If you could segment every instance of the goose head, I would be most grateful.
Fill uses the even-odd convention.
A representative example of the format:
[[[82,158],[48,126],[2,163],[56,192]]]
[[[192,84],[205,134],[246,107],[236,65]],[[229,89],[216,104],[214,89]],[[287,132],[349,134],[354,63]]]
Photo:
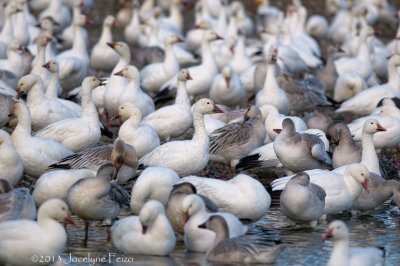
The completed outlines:
[[[16,98],[18,99],[22,97],[22,95],[26,94],[29,90],[33,86],[38,83],[43,87],[43,82],[40,76],[39,76],[35,74],[29,74],[24,76],[18,81],[17,92]]]
[[[334,220],[328,225],[328,229],[327,232],[322,235],[322,239],[324,239],[332,237],[334,241],[335,240],[343,240],[348,239],[349,235],[349,231],[347,225],[342,221],[338,220]]]
[[[89,76],[84,79],[82,83],[82,88],[89,91],[89,90],[91,91],[95,88],[104,84],[101,83],[106,80],[105,79],[97,78],[93,76]]]
[[[115,17],[113,15],[109,15],[104,19],[103,23],[103,27],[107,27],[112,28],[110,27],[114,26],[116,27],[117,25]]]
[[[310,183],[310,179],[308,174],[304,172],[300,172],[296,174],[289,182],[293,182],[299,184],[303,186],[308,186]]]
[[[182,69],[179,74],[178,76],[178,80],[182,81],[193,80],[193,78],[192,78],[188,69]]]
[[[203,20],[198,23],[194,25],[194,27],[195,29],[210,30],[212,29],[211,24],[208,22]]]
[[[279,115],[278,109],[273,105],[269,104],[265,104],[259,107],[259,108],[261,112],[263,120],[264,122],[268,117],[270,115],[276,116]]]
[[[202,98],[195,104],[193,109],[193,113],[200,113],[204,115],[204,114],[219,113],[223,113],[223,110],[218,107],[214,102],[213,100],[206,98]]]
[[[119,139],[117,139],[114,144],[113,149],[111,155],[111,162],[115,167],[117,171],[116,175],[117,177],[118,172],[120,169],[124,164],[132,168],[137,168],[138,164],[138,160],[136,152],[134,148],[130,145],[125,144],[125,142]]]
[[[349,175],[353,177],[356,181],[363,185],[364,189],[369,193],[370,191],[368,179],[369,179],[370,173],[368,169],[362,164],[358,163],[354,163],[352,164],[346,168],[345,173],[345,175]]]
[[[229,66],[225,66],[222,71],[222,75],[226,83],[226,87],[229,88],[230,86],[230,81],[232,74],[232,68]]]
[[[268,57],[268,64],[276,64],[278,56],[278,47],[274,45],[272,45],[269,50]]]
[[[244,116],[244,121],[247,121],[251,119],[255,119],[257,116],[261,121],[262,117],[261,113],[258,107],[254,105],[250,105],[245,111]]]
[[[40,34],[37,40],[37,46],[44,47],[52,40],[52,38],[43,33],[44,34]]]
[[[130,50],[128,45],[124,42],[107,42],[107,45],[111,47],[113,49],[121,56],[125,55],[129,55],[130,54]]]
[[[55,23],[59,24],[58,23],[54,21],[51,17],[47,17],[42,20],[43,21],[38,22],[35,26],[40,28],[43,32],[46,32],[52,34],[53,32],[53,28]]]
[[[160,213],[164,213],[164,207],[161,202],[160,202],[156,200],[151,200],[147,202],[146,202],[139,213],[139,220],[142,226],[142,234],[146,234],[147,230],[147,229],[153,222]]]
[[[366,121],[365,122],[363,128],[363,133],[371,134],[371,135],[377,132],[384,131],[386,131],[386,129],[380,125],[378,121],[375,119],[370,119]]]
[[[21,53],[21,52],[26,50],[24,46],[20,45],[20,44],[17,40],[13,40],[8,44],[8,48],[6,48],[10,51],[17,52],[17,53]]]
[[[117,170],[115,166],[113,164],[107,163],[105,164],[104,164],[98,169],[97,174],[97,175],[95,176],[104,178],[110,181],[116,178],[117,174]]]
[[[134,117],[136,120],[141,121],[141,119],[142,115],[140,110],[135,104],[128,102],[126,102],[119,106],[118,113],[115,115],[114,115],[112,119],[115,119],[120,117],[124,120],[131,118],[129,117]]]
[[[204,203],[201,198],[197,195],[196,194],[193,194],[185,196],[182,202],[182,209],[183,213],[182,226],[184,226],[189,218],[190,217],[196,213],[202,210],[205,211],[205,207]]]
[[[59,71],[59,67],[57,61],[53,60],[49,60],[47,63],[42,65],[42,67],[43,67],[49,70],[49,72],[53,73],[57,73]]]
[[[203,224],[198,225],[199,228],[209,229],[210,230],[217,233],[218,232],[223,232],[228,233],[229,231],[228,226],[226,221],[222,216],[216,215],[212,215],[208,218],[207,222],[206,220]]]
[[[82,14],[80,15],[75,18],[74,19],[74,25],[77,26],[82,26],[90,24],[93,24],[94,22],[94,21],[86,17],[86,16]]]
[[[296,131],[294,122],[289,118],[285,118],[282,122],[282,130],[278,129],[273,129],[274,132],[278,134],[282,133],[288,136],[293,136]]]
[[[203,37],[203,40],[207,40],[205,41],[210,42],[217,40],[223,40],[224,38],[219,35],[215,32],[211,30],[207,30],[209,31],[206,31]]]
[[[140,82],[140,74],[138,70],[135,66],[131,65],[129,65],[127,66],[121,70],[113,74],[116,75],[121,76],[126,78],[130,81],[133,80],[137,81],[138,85]]]
[[[400,64],[400,53],[397,53],[393,54],[387,57],[388,60],[389,58],[389,60],[388,64],[395,65],[395,66],[399,66]]]
[[[170,34],[166,36],[164,40],[164,43],[166,46],[169,45],[180,42],[182,42],[186,41],[175,34]]]
[[[186,194],[196,194],[197,192],[197,191],[194,185],[189,182],[182,182],[184,183],[175,184],[173,187],[173,188],[170,193],[170,197],[175,194],[179,193]]]
[[[23,11],[18,5],[15,1],[11,1],[13,2],[10,2],[6,5],[4,15],[5,13],[5,17],[9,17],[16,13],[21,12]]]
[[[68,205],[62,200],[61,199],[53,198],[55,199],[50,199],[45,202],[39,207],[38,214],[38,220],[39,224],[40,222],[43,218],[50,218],[56,220],[63,220],[64,222],[64,227],[66,227],[66,224],[70,223],[74,225],[77,225],[76,221],[72,218],[71,214],[70,214]]]
[[[12,191],[12,187],[10,183],[6,180],[4,179],[0,179],[0,195]]]

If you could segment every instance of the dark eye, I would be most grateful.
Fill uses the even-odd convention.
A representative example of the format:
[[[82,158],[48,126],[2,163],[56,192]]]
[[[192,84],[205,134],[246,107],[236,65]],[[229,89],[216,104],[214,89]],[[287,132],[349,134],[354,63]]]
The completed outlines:
[[[62,210],[65,211],[66,210],[65,207],[62,207]]]
[[[95,79],[92,80],[95,81]]]
[[[124,107],[121,107],[121,109],[124,109]]]
[[[208,101],[207,104],[210,104]]]
[[[22,86],[25,84],[21,83],[21,87]]]

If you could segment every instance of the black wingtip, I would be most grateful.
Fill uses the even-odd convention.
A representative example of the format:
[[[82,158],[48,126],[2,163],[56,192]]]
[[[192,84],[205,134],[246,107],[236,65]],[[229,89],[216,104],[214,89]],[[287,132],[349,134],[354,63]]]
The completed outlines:
[[[156,106],[164,104],[164,103],[169,101],[173,99],[173,95],[170,94],[170,88],[168,87],[159,92],[154,96],[153,100]]]
[[[142,165],[144,164],[139,164],[138,169],[139,170],[143,170],[148,166]]]
[[[113,134],[110,130],[103,126],[104,127],[100,127],[101,131],[101,135],[105,136],[111,139],[113,139]]]
[[[259,167],[261,166],[262,162],[257,159],[261,158],[259,154],[253,154],[255,155],[250,155],[240,159],[239,163],[236,165],[235,169],[238,170],[246,170],[254,168]]]

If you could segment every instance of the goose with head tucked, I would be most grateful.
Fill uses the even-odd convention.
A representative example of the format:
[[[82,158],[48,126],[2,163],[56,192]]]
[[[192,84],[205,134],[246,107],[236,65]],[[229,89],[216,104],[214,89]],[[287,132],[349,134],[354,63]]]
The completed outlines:
[[[109,15],[103,20],[102,32],[100,37],[98,41],[93,47],[91,51],[90,60],[90,65],[94,70],[107,72],[107,73],[112,71],[114,67],[118,62],[119,58],[118,54],[110,47],[106,44],[113,41],[112,36],[112,31],[111,33],[112,26],[116,26],[116,21],[114,16]]]
[[[159,109],[145,117],[142,122],[152,127],[157,133],[160,139],[168,141],[173,137],[177,137],[185,133],[192,124],[193,120],[191,112],[191,107],[190,102],[187,91],[187,81],[192,79],[190,72],[186,69],[182,69],[178,77],[177,86],[178,88],[176,97],[175,102],[173,105],[166,106]]]
[[[69,211],[68,205],[63,201],[59,199],[51,199],[45,203],[39,208],[37,216],[37,222],[23,219],[22,220],[8,221],[0,223],[0,263],[8,265],[37,265],[37,262],[32,262],[32,257],[36,256],[41,257],[52,256],[57,257],[61,254],[65,247],[67,240],[67,235],[64,227],[57,220],[63,220],[65,225],[68,223],[76,224]]]
[[[184,226],[184,241],[188,250],[194,252],[206,252],[213,242],[215,238],[215,233],[209,230],[197,227],[206,220],[211,214],[206,212],[205,205],[202,199],[197,194],[192,194],[184,197],[182,204],[182,209],[184,213],[182,221],[182,226]],[[231,213],[218,212],[212,214],[222,217],[227,222],[229,233],[229,237],[234,237],[243,235],[247,232],[248,228],[247,226],[243,225],[237,217]]]
[[[5,179],[0,179],[0,223],[9,220],[14,220],[25,219],[34,220],[36,217],[36,209],[35,204],[31,195],[28,188],[13,188],[11,184]]]
[[[283,244],[278,241],[269,241],[262,237],[256,235],[235,237],[231,238],[228,228],[227,222],[221,217],[217,215],[212,215],[203,223],[197,227],[207,229],[215,233],[215,239],[209,247],[206,254],[207,260],[224,263],[242,263],[246,264],[251,263],[274,263],[275,261],[282,251],[287,245]]]
[[[154,112],[155,108],[153,100],[145,93],[144,93],[140,87],[140,75],[138,70],[134,65],[129,65],[117,72],[113,74],[118,75],[128,79],[128,84],[123,91],[119,96],[119,100],[118,101],[120,105],[126,102],[132,103],[136,105],[140,110],[144,118],[151,113]]]
[[[326,151],[325,146],[321,139],[314,135],[303,133],[298,133],[292,120],[288,118],[285,118],[282,123],[283,129],[275,139],[273,146],[277,156],[283,165],[288,169],[295,172],[304,171],[310,169],[322,168],[323,169],[332,164],[331,158],[329,156]]]
[[[160,141],[158,136],[155,130],[150,126],[146,124],[141,123],[142,118],[140,109],[133,104],[128,102],[127,102],[119,106],[119,111],[115,117],[121,117],[124,121],[120,128],[118,132],[118,138],[124,141],[135,148],[138,158],[140,158],[146,154],[150,152],[160,145]]]
[[[21,158],[17,151],[15,150],[12,138],[6,131],[0,129],[0,179],[8,180],[12,185],[16,185],[22,177],[23,169],[23,163]],[[8,111],[9,114],[12,113]]]
[[[122,187],[110,182],[116,177],[117,171],[113,164],[103,164],[98,171],[96,177],[92,177],[81,179],[71,186],[67,193],[67,204],[71,207],[71,211],[77,215],[85,221],[85,237],[84,241],[86,242],[88,237],[89,220],[104,221],[110,226],[113,220],[118,216],[121,211],[129,206],[130,195]],[[110,229],[108,226],[107,230],[108,236],[108,240],[110,240]]]
[[[174,232],[165,214],[164,206],[158,200],[151,200],[144,205],[138,216],[130,216],[116,222],[112,227],[112,241],[118,250],[126,254],[137,254],[161,256],[168,256],[175,247],[176,239]]]
[[[34,136],[40,136],[52,139],[61,143],[69,147],[72,151],[77,152],[89,147],[96,145],[100,139],[100,125],[97,111],[92,101],[92,90],[96,87],[100,85],[103,80],[92,76],[85,78],[82,84],[82,104],[83,112],[81,117],[66,119],[50,124],[41,130],[36,132]]]
[[[17,102],[14,106],[11,114],[18,119],[18,123],[11,136],[13,140],[15,148],[22,160],[24,167],[24,173],[34,177],[38,177],[45,172],[48,165],[55,163],[60,159],[73,153],[68,148],[61,144],[50,139],[35,136],[31,136],[31,116],[28,107],[22,102]]]
[[[194,134],[192,140],[177,141],[173,141],[163,144],[141,158],[139,163],[145,166],[161,166],[170,168],[176,171],[181,176],[197,173],[205,168],[209,160],[209,138],[205,128],[203,119],[205,114],[209,114],[215,112],[222,112],[222,110],[216,106],[212,100],[205,98],[198,100],[194,107],[193,116]]]
[[[46,97],[43,90],[44,85],[42,79],[38,75],[32,74],[28,74],[20,79],[18,83],[17,98],[19,98],[24,94],[28,93],[27,97],[26,102],[32,117],[32,129],[35,131],[42,129],[51,124],[65,119],[78,117],[78,114],[76,112],[65,105],[57,99],[51,98]]]
[[[343,265],[348,265],[352,266],[359,265],[384,265],[385,250],[377,247],[353,247],[349,248],[349,229],[343,221],[337,220],[333,220],[328,226],[327,232],[322,235],[322,239],[330,238],[332,237],[334,242],[334,246],[329,260],[327,264],[328,266]]]

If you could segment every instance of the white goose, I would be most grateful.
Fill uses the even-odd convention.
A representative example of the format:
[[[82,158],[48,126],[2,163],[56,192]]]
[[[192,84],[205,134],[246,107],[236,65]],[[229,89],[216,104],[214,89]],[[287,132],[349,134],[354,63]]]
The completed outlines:
[[[209,138],[204,126],[203,118],[205,114],[209,114],[215,112],[222,112],[214,103],[211,99],[203,98],[197,102],[194,108],[193,114],[194,134],[192,140],[176,141],[172,141],[158,147],[154,150],[140,159],[139,163],[145,166],[161,166],[170,168],[176,171],[181,176],[186,176],[190,174],[197,173],[205,168],[209,159]]]
[[[164,205],[166,205],[171,191],[174,185],[179,181],[179,177],[177,173],[169,168],[159,167],[149,167],[144,170],[140,175],[136,181],[132,189],[130,206],[133,213],[138,214],[147,201],[156,200],[160,202]]]
[[[238,32],[238,36],[236,41],[236,45],[234,49],[235,53],[234,51],[233,57],[230,62],[230,65],[235,73],[240,76],[241,75],[249,68],[253,65],[253,64],[249,57],[247,56],[246,51],[245,38],[244,34],[239,28]]]
[[[51,199],[44,204],[39,208],[37,222],[28,220],[7,221],[0,224],[0,262],[9,265],[33,265],[38,264],[31,261],[34,256],[42,257],[51,256],[58,257],[64,249],[67,241],[67,235],[63,226],[56,220],[64,220],[64,223],[71,223],[77,225],[69,212],[68,204],[58,199]],[[16,257],[13,252],[20,254]]]
[[[342,73],[335,82],[333,95],[333,99],[337,102],[341,102],[355,96],[362,91],[368,89],[367,84],[364,78],[357,72],[351,71],[350,71]]]
[[[197,193],[204,195],[211,199],[217,206],[219,211],[228,212],[232,213],[244,221],[249,222],[255,222],[261,219],[269,210],[271,202],[271,197],[260,182],[244,173],[236,176],[228,181],[218,180],[218,179],[189,176],[181,179],[180,183],[185,182],[191,183],[196,187]],[[252,208],[248,208],[248,206],[253,206]]]
[[[20,156],[24,165],[24,173],[34,177],[39,177],[46,170],[48,165],[55,163],[62,158],[73,153],[68,148],[61,144],[52,140],[40,137],[31,136],[31,117],[27,107],[23,102],[19,102],[14,105],[12,113],[18,120],[18,123],[11,136],[16,150]]]
[[[18,85],[17,98],[20,98],[24,94],[28,93],[26,102],[32,117],[32,128],[35,132],[53,123],[69,118],[78,117],[78,114],[58,100],[53,98],[54,99],[47,98],[44,93],[43,90],[44,85],[42,79],[38,76],[34,74],[30,74],[23,77],[19,80]]]
[[[0,58],[4,58],[6,55],[7,46],[14,38],[14,28],[12,19],[12,15],[18,12],[22,11],[17,5],[15,2],[10,2],[6,7],[4,11],[4,24],[0,33]]]
[[[24,64],[21,52],[25,50],[25,48],[19,44],[17,40],[12,40],[9,44],[8,42],[7,51],[7,59],[0,59],[0,69],[5,70],[7,70],[11,72],[18,78],[20,78],[24,73]]]
[[[173,34],[167,36],[164,41],[165,58],[163,62],[156,63],[150,64],[145,67],[140,71],[141,81],[141,86],[146,92],[151,93],[156,93],[163,84],[174,76],[179,70],[179,63],[175,54],[172,47],[173,44],[179,42],[183,42],[184,40]]]
[[[263,89],[258,92],[256,96],[256,105],[260,106],[264,104],[271,104],[275,106],[281,114],[288,115],[290,108],[290,104],[285,92],[280,88],[278,86],[275,75],[275,67],[277,61],[278,51],[275,46],[271,46],[268,56],[267,67],[267,74],[265,80]]]
[[[36,43],[37,45],[37,54],[35,58],[32,63],[32,67],[31,74],[35,74],[41,77],[44,83],[44,87],[46,92],[50,81],[50,74],[47,70],[42,67],[46,62],[46,48],[50,42],[51,42],[52,38],[43,33],[38,36]],[[61,88],[61,91],[57,91],[58,94],[60,94],[62,90]]]
[[[43,20],[44,18],[49,17],[53,19],[53,21],[58,22],[56,23],[54,28],[55,34],[57,34],[61,33],[63,29],[67,27],[71,22],[71,14],[69,8],[62,3],[62,0],[53,0],[55,1],[50,1],[45,5],[46,7],[39,15],[39,20]]]
[[[349,230],[345,223],[339,220],[333,220],[328,226],[327,232],[322,235],[322,239],[332,237],[334,242],[334,246],[329,260],[327,264],[328,266],[343,265],[355,266],[356,265],[383,265],[385,253],[382,249],[374,247],[355,247],[349,248]]]
[[[23,162],[20,156],[14,147],[13,141],[9,134],[5,131],[0,129],[0,179],[4,179],[11,183],[11,185],[16,185],[19,181],[21,179],[24,168],[23,166]]]
[[[140,109],[133,104],[128,102],[121,104],[118,111],[116,116],[120,116],[124,121],[120,128],[118,132],[118,138],[129,144],[135,148],[138,158],[142,157],[156,148],[160,145],[160,141],[158,136],[155,130],[150,126],[146,124],[141,123],[142,118]]]
[[[111,72],[114,67],[118,62],[119,58],[118,54],[110,47],[106,44],[113,41],[112,36],[111,28],[116,25],[115,17],[109,14],[104,20],[101,35],[97,43],[93,46],[90,57],[90,65],[94,70],[98,70],[106,72]]]
[[[138,45],[139,43],[139,37],[141,33],[140,26],[140,22],[139,11],[138,6],[139,8],[139,4],[138,0],[133,0],[131,3],[131,15],[129,23],[124,29],[124,36],[128,43],[132,45]]]
[[[215,233],[206,229],[199,228],[199,225],[206,221],[211,214],[206,211],[204,202],[197,194],[192,194],[184,197],[182,204],[184,215],[182,222],[184,226],[184,241],[188,250],[194,252],[206,252],[214,241],[215,237]],[[243,225],[237,217],[231,213],[223,212],[212,213],[224,218],[228,225],[229,235],[231,238],[243,235],[247,232],[248,228],[247,226]]]
[[[178,77],[178,88],[176,98],[174,104],[169,106],[163,107],[152,113],[143,119],[143,123],[148,125],[154,128],[161,140],[162,139],[168,141],[173,137],[177,137],[185,133],[192,124],[193,120],[191,110],[190,102],[187,91],[187,80],[193,80],[188,70],[182,69]]]
[[[129,65],[124,68],[118,72],[114,73],[114,75],[118,75],[128,79],[128,84],[125,88],[123,92],[119,96],[119,105],[128,102],[135,104],[140,110],[143,117],[145,117],[151,113],[154,112],[155,108],[153,100],[145,93],[144,93],[140,87],[140,75],[138,70],[135,66]]]
[[[89,147],[96,145],[100,139],[100,127],[98,115],[95,107],[92,101],[92,90],[97,86],[99,86],[102,80],[92,76],[85,78],[82,84],[82,102],[83,112],[82,117],[66,119],[51,124],[39,131],[35,133],[35,136],[40,136],[52,139],[61,143],[69,147],[72,151],[77,152]]]
[[[174,232],[165,214],[164,206],[159,202],[155,200],[151,200],[145,204],[140,212],[139,216],[133,216],[127,217],[116,222],[111,229],[112,231],[112,241],[118,250],[126,254],[138,254],[162,256],[168,256],[175,247],[176,239]]]
[[[64,29],[60,35],[60,38],[63,40],[62,45],[64,49],[68,49],[72,47],[74,40],[74,27],[73,23],[71,23]],[[82,0],[70,0],[65,2],[72,4],[72,21],[77,17],[82,14],[81,10],[84,5],[84,1]],[[86,44],[87,47],[89,43],[89,41],[88,34],[86,30],[82,28],[82,37]]]

